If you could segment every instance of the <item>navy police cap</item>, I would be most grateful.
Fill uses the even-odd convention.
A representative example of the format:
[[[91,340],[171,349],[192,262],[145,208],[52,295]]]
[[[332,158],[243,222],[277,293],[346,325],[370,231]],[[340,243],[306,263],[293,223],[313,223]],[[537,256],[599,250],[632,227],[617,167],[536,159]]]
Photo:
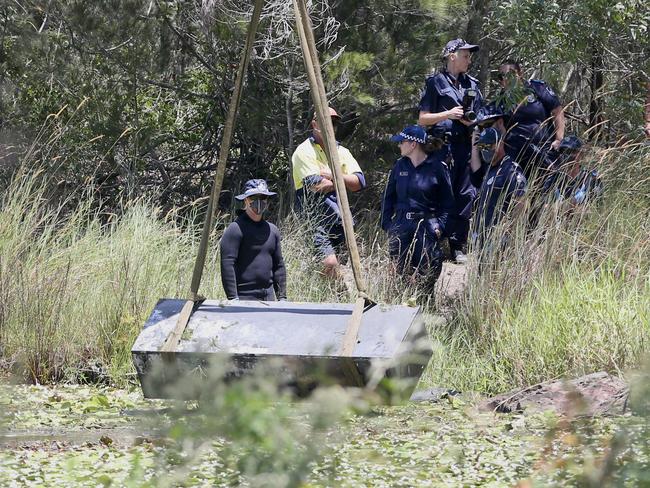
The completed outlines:
[[[561,150],[567,150],[571,151],[580,149],[583,144],[581,140],[576,136],[572,135],[563,138],[560,143],[559,148]]]
[[[397,143],[401,142],[405,140],[413,141],[422,144],[426,144],[426,133],[425,129],[418,125],[411,125],[406,127],[398,134],[392,136],[390,140]]]
[[[442,58],[446,57],[450,54],[462,49],[466,49],[472,52],[479,51],[479,46],[470,44],[461,38],[457,38],[448,42],[442,52]]]
[[[494,122],[500,118],[504,117],[503,111],[493,105],[489,105],[484,107],[483,107],[478,110],[476,124],[480,126],[486,125]]]

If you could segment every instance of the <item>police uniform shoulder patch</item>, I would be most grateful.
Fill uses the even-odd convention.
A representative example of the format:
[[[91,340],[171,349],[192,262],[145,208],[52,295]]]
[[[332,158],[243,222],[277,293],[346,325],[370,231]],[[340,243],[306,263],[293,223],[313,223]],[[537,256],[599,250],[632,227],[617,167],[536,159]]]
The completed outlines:
[[[442,90],[448,88],[449,84],[445,76],[440,73],[437,74],[433,76],[434,85],[435,85],[437,89]]]
[[[554,96],[556,95],[554,91],[552,89],[545,81],[536,79],[531,79],[530,81],[531,85],[536,85],[536,88],[541,89],[545,89],[550,95]]]

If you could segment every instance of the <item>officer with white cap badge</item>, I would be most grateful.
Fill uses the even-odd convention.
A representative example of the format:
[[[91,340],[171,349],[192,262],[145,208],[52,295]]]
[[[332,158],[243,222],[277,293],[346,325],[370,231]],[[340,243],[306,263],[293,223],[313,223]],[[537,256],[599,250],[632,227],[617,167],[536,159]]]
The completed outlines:
[[[451,155],[452,162],[450,168],[452,187],[454,192],[456,207],[450,216],[450,221],[446,231],[454,259],[459,263],[466,263],[466,246],[471,212],[477,189],[471,185],[469,162],[471,151],[471,127],[476,119],[476,115],[483,103],[478,80],[467,74],[473,53],[479,50],[479,45],[470,44],[462,39],[455,39],[448,42],[443,50],[442,56],[445,67],[427,78],[425,89],[420,102],[418,123],[433,130],[441,130],[447,134],[447,148]]]

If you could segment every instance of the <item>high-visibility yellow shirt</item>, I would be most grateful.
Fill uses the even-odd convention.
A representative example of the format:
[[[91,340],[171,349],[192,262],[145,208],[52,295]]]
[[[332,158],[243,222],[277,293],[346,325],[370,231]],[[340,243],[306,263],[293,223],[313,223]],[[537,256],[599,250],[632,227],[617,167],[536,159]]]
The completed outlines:
[[[308,138],[296,148],[292,156],[293,178],[296,190],[303,188],[303,179],[309,176],[316,175],[320,175],[322,170],[329,170],[326,154],[319,144],[315,143],[312,138]],[[358,163],[349,150],[338,144],[338,155],[342,171],[344,175],[350,175],[362,171]]]

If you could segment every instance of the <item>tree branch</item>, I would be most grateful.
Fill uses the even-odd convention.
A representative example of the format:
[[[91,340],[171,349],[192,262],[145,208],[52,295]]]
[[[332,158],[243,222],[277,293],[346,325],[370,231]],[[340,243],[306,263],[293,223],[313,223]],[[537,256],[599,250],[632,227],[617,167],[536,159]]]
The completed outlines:
[[[188,41],[185,35],[177,29],[169,19],[165,16],[165,23],[179,39],[182,43],[198,61],[202,64],[212,73],[216,75],[219,74],[209,62],[202,56],[198,53],[190,41]]]
[[[208,100],[214,100],[213,96],[195,92],[176,86],[165,83],[147,79],[143,81],[150,85],[156,86],[164,89],[171,90],[188,95],[193,97],[200,98]]]

